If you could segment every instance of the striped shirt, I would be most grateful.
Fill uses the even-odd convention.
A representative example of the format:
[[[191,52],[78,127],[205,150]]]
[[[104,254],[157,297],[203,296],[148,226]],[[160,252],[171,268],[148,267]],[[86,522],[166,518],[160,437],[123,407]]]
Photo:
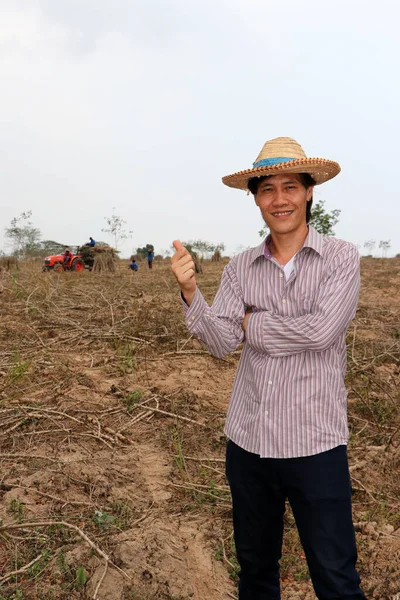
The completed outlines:
[[[268,250],[269,238],[261,244],[234,257],[224,269],[220,287],[210,308],[198,288],[190,307],[183,302],[188,330],[203,342],[214,356],[222,358],[244,342],[231,396],[225,428],[226,435],[242,448],[263,457],[286,458],[314,455],[348,442],[347,396],[344,384],[346,365],[346,330],[356,311],[360,283],[359,254],[357,248],[348,242],[321,235],[311,227],[302,249],[295,255],[292,273],[286,282],[283,268]],[[247,309],[251,309],[245,336],[241,326]]]

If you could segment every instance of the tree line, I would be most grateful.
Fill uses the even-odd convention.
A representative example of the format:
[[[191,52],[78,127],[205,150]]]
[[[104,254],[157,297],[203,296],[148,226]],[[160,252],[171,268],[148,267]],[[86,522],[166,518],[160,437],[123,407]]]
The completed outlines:
[[[388,251],[391,247],[391,240],[380,240],[379,243],[379,249],[381,249],[382,253],[382,257],[386,257]],[[369,255],[373,255],[377,242],[373,239],[369,239],[371,240],[367,240],[364,244],[364,247],[367,251]]]
[[[20,258],[59,254],[63,252],[66,248],[74,245],[51,240],[43,240],[41,230],[34,226],[32,220],[32,210],[22,212],[19,216],[12,218],[9,227],[5,227],[5,236],[11,249],[13,255]],[[106,225],[101,231],[108,234],[112,237],[114,243],[114,247],[117,251],[121,240],[126,239],[132,235],[133,231],[127,231],[125,227],[126,222],[120,216],[116,215],[113,208],[113,214],[109,217],[105,217]]]
[[[26,211],[11,220],[9,227],[5,227],[5,236],[11,246],[13,255],[19,258],[59,254],[69,245],[52,240],[43,240],[40,229],[34,226],[32,220],[32,211]],[[318,201],[313,207],[311,219],[311,224],[319,233],[330,236],[334,236],[334,228],[339,221],[340,210],[335,209],[330,212],[326,210],[324,201]],[[114,207],[111,217],[105,217],[106,225],[101,231],[111,236],[114,244],[114,248],[118,251],[118,247],[121,241],[132,236],[133,232],[126,229],[126,221],[115,213]],[[220,258],[225,249],[225,244],[221,243],[215,244],[205,240],[198,239],[185,241],[184,244],[191,254],[195,255],[200,259],[209,258],[213,256]],[[391,240],[379,240],[378,247],[382,253],[382,257],[386,257],[391,247]],[[146,259],[149,249],[154,252],[154,247],[151,243],[145,246],[136,248],[136,255]],[[372,255],[377,245],[377,240],[371,239],[366,241],[363,245],[369,255]],[[265,237],[268,232],[266,224],[259,232],[260,237]]]

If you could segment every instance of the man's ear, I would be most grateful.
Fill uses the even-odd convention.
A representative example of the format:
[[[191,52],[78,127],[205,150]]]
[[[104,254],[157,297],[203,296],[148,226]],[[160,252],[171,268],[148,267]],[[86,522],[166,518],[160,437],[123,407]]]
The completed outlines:
[[[309,202],[311,199],[313,195],[313,186],[309,186],[311,187],[307,188],[306,197],[307,202]]]

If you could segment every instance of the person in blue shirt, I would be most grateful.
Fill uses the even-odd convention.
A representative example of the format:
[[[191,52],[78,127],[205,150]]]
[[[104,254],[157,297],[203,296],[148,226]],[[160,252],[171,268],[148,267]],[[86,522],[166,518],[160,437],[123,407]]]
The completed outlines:
[[[131,257],[131,262],[128,266],[128,268],[134,271],[138,271],[138,265],[133,257],[132,259]]]
[[[148,265],[149,269],[152,269],[152,265],[154,257],[154,251],[149,249],[148,252],[147,261],[148,259]]]
[[[90,239],[89,245],[90,247],[94,247],[96,243],[94,239],[92,237],[88,238]]]

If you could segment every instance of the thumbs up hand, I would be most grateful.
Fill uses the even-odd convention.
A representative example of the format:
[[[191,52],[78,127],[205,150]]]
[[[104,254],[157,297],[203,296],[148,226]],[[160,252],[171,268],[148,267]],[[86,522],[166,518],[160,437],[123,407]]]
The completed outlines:
[[[173,245],[176,251],[171,260],[171,268],[174,275],[181,288],[182,293],[188,305],[190,305],[192,301],[196,291],[195,266],[192,257],[188,251],[179,240],[174,240]]]

